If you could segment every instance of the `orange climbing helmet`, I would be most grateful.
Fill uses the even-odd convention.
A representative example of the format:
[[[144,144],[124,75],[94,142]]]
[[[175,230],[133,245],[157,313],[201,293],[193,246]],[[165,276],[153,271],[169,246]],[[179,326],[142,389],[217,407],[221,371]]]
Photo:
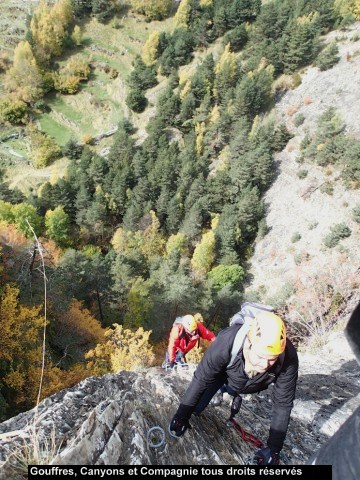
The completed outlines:
[[[259,354],[270,355],[280,355],[285,350],[286,342],[286,329],[283,320],[275,314],[271,312],[263,312],[255,317],[248,333],[248,337],[251,343]]]

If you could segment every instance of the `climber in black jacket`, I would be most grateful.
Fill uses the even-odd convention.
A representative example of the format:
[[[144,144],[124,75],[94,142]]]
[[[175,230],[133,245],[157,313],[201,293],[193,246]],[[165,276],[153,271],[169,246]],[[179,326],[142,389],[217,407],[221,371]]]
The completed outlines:
[[[192,414],[199,415],[219,389],[224,386],[229,393],[234,396],[235,409],[232,407],[232,417],[239,410],[241,403],[240,394],[249,394],[262,391],[274,382],[272,394],[272,413],[270,430],[267,445],[256,453],[255,458],[258,464],[270,465],[279,463],[279,455],[285,439],[294,399],[298,374],[298,357],[295,349],[290,340],[286,338],[286,331],[284,323],[280,317],[270,312],[265,312],[258,315],[250,325],[234,325],[222,330],[206,352],[195,372],[192,380],[182,399],[178,409],[170,424],[170,430],[176,436],[182,436],[189,426],[189,420]],[[233,352],[237,336],[242,338],[238,351]]]

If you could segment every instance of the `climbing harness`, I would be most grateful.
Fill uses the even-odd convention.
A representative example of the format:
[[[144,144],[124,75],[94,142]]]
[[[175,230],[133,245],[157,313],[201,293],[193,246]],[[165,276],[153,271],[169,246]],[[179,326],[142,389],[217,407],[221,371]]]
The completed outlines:
[[[150,447],[154,448],[158,448],[165,444],[165,430],[158,426],[153,426],[155,427],[150,428],[147,434],[147,441]]]
[[[227,425],[230,426],[234,427],[240,434],[243,440],[249,443],[258,448],[262,448],[263,444],[258,438],[246,431],[238,424],[234,418],[231,418],[227,421]]]

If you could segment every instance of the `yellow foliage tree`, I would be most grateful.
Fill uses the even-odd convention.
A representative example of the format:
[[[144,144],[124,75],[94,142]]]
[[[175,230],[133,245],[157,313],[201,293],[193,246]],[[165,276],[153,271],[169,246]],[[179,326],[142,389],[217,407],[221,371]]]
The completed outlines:
[[[70,338],[72,343],[76,343],[79,345],[86,345],[90,343],[99,342],[103,338],[104,330],[101,326],[100,322],[92,316],[88,309],[86,309],[80,301],[73,299],[68,310],[64,313],[58,316],[57,321],[61,328],[62,329],[58,332],[62,339],[66,336]]]
[[[80,29],[79,25],[75,25],[75,26],[71,35],[71,38],[75,45],[79,46],[81,45],[82,37],[81,29]]]
[[[191,80],[187,80],[185,84],[183,86],[180,93],[180,99],[183,100],[187,94],[191,91]]]
[[[339,14],[343,16],[346,16],[347,14],[352,13],[359,21],[360,17],[360,0],[335,0],[334,5],[334,10]]]
[[[167,242],[166,245],[166,252],[168,256],[173,250],[177,250],[182,254],[187,256],[188,252],[187,238],[185,234],[181,232],[176,233],[178,234],[174,234],[169,237]]]
[[[210,270],[213,263],[215,259],[215,236],[212,230],[203,234],[200,242],[196,245],[193,256],[191,260],[191,266],[194,273],[197,278],[201,278],[207,274]]]
[[[175,16],[175,21],[176,27],[182,28],[181,27],[187,28],[189,22],[191,11],[191,0],[182,0],[179,6]]]
[[[163,236],[160,231],[160,222],[156,215],[154,211],[150,211],[151,220],[151,224],[147,227],[143,233],[143,241],[141,247],[141,251],[146,258],[150,260],[156,256],[164,254],[165,241]]]
[[[52,57],[61,55],[63,48],[63,42],[67,33],[67,29],[73,17],[72,15],[71,0],[60,0],[51,7],[46,0],[41,0],[32,17],[30,24],[30,28],[34,44],[36,58],[46,65]]]
[[[51,12],[52,16],[58,21],[60,22],[66,27],[70,24],[73,19],[73,12],[72,1],[70,0],[58,0],[53,6]]]
[[[2,392],[10,404],[19,404],[34,405],[37,398],[41,375],[42,353],[42,333],[45,319],[40,313],[41,307],[28,307],[20,304],[18,297],[19,290],[7,284],[0,299],[0,382]],[[56,380],[51,381],[53,365],[48,361],[44,374],[44,388],[43,393],[49,391],[54,392],[54,385],[57,389]]]
[[[74,94],[78,92],[81,79],[79,76],[75,75],[67,74],[63,72],[55,72],[53,75],[54,88],[58,91],[65,94]]]
[[[66,65],[62,71],[64,74],[72,76],[76,76],[82,80],[87,80],[89,76],[90,72],[90,68],[88,62],[79,56],[73,56]]]
[[[160,36],[159,32],[155,31],[150,34],[150,35],[144,44],[142,56],[144,62],[147,66],[151,66],[155,64],[157,60],[158,56],[158,52],[160,40]]]
[[[125,328],[121,325],[115,323],[112,328],[108,329],[105,333],[106,343],[97,345],[96,348],[90,351],[86,354],[86,358],[89,360],[88,367],[95,375],[100,375],[111,372],[116,373],[122,370],[135,371],[152,365],[155,358],[152,345],[148,342],[152,331],[146,331],[141,327],[134,331]]]
[[[218,105],[216,104],[213,108],[210,114],[210,121],[211,123],[215,123],[220,116],[220,109]]]
[[[6,88],[9,92],[15,92],[16,98],[28,103],[36,100],[42,96],[43,92],[43,80],[30,44],[26,41],[21,41],[14,50],[14,58],[12,67],[6,73],[4,84]]]
[[[131,4],[136,12],[143,14],[148,18],[154,20],[160,20],[168,16],[170,12],[172,5],[172,0],[131,0]]]
[[[236,60],[236,55],[235,53],[230,51],[230,43],[228,43],[225,48],[224,51],[215,67],[215,73],[217,76],[220,72],[225,71],[228,73],[231,79],[235,77],[237,65]]]
[[[111,241],[111,243],[116,253],[126,253],[130,251],[139,249],[142,242],[142,238],[140,232],[134,232],[126,230],[121,227],[119,227],[116,231]]]
[[[52,138],[41,132],[31,125],[28,128],[28,133],[30,141],[31,149],[31,157],[35,168],[43,168],[49,165],[49,163],[60,155],[61,151],[60,147],[56,143]]]
[[[203,140],[206,129],[205,121],[200,123],[196,123],[195,127],[196,137],[196,151],[198,158],[202,154],[203,148]]]

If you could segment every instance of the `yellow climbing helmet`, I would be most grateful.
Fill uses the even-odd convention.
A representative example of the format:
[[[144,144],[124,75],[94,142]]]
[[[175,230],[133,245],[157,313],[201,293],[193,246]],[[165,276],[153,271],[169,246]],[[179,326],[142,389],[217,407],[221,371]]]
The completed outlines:
[[[197,327],[197,323],[193,315],[185,315],[182,320],[182,323],[186,330],[191,331],[195,330]]]
[[[256,316],[248,332],[248,337],[251,343],[259,354],[270,355],[280,355],[285,350],[286,342],[286,329],[283,320],[278,316],[271,312],[263,312]]]

